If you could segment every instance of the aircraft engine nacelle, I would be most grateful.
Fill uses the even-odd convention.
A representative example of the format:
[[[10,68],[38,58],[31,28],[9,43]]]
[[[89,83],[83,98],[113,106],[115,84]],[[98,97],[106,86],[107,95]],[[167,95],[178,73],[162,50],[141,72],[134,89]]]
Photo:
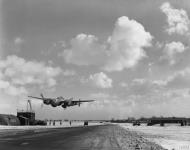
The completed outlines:
[[[77,104],[71,103],[67,106],[73,106]]]
[[[49,100],[47,99],[42,102],[47,105],[51,104],[51,100]]]
[[[52,107],[57,107],[57,104],[55,100],[51,100],[51,102],[50,102]]]
[[[68,107],[66,105],[62,105],[63,109],[64,108]]]
[[[51,103],[52,108],[53,107],[57,107],[58,106],[53,103]]]

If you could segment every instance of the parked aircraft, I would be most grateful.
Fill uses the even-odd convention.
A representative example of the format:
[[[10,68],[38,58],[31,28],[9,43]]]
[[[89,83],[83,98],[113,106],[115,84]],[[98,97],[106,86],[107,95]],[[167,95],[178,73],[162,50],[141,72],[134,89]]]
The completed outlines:
[[[73,98],[67,99],[63,98],[62,96],[55,98],[46,98],[42,95],[44,94],[41,94],[41,97],[28,96],[28,97],[38,99],[43,100],[43,103],[47,105],[51,105],[53,107],[61,106],[66,109],[68,107],[76,105],[80,106],[81,103],[86,102],[91,102],[95,100],[79,100],[81,99],[77,100],[73,100]]]

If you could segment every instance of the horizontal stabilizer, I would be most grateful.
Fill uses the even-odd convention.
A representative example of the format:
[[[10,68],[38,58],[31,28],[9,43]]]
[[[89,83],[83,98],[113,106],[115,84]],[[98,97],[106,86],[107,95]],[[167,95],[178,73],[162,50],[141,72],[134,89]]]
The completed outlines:
[[[27,97],[38,99],[43,100],[43,98],[37,97],[29,96]]]

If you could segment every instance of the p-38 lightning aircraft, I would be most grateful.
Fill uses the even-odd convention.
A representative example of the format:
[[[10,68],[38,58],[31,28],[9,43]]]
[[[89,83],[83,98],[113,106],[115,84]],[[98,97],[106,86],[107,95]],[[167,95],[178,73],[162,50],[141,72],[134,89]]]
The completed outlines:
[[[91,102],[96,100],[79,100],[81,99],[77,100],[73,100],[73,98],[67,99],[63,98],[62,96],[55,98],[46,98],[42,95],[44,94],[41,94],[41,97],[28,96],[28,97],[38,99],[43,100],[43,103],[47,105],[51,105],[53,107],[61,106],[66,109],[66,108],[71,106],[78,105],[80,108],[80,104],[84,102]]]

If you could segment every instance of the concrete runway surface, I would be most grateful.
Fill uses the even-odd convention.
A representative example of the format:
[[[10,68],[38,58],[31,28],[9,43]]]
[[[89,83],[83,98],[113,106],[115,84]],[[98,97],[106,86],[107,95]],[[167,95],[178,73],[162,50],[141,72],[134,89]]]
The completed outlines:
[[[162,150],[164,149],[155,144],[148,141],[141,136],[134,132],[129,131],[115,125],[103,125],[99,126],[80,127],[68,128],[43,129],[28,130],[6,131],[6,133],[0,133],[0,150],[134,150],[139,147],[145,150]]]

